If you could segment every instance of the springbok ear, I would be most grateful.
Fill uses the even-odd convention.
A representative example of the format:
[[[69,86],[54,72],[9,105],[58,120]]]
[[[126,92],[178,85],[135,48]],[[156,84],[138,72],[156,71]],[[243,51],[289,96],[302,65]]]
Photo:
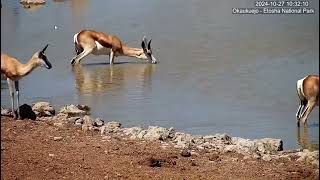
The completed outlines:
[[[42,49],[41,53],[45,53],[44,52],[47,48],[49,44],[48,44]]]
[[[151,38],[148,44],[148,49],[151,50],[151,43],[152,39]]]

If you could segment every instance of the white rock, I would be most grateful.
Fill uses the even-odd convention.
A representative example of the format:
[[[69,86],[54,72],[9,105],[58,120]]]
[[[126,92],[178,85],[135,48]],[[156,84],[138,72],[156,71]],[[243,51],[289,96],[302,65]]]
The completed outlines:
[[[59,122],[57,123],[52,124],[57,127],[63,127],[63,123]]]
[[[262,160],[267,161],[271,161],[271,159],[272,159],[270,155],[263,155],[262,158]]]
[[[176,131],[172,128],[166,128],[154,126],[148,126],[150,127],[146,130],[146,134],[143,135],[143,139],[150,140],[166,140],[173,137],[175,132]]]
[[[60,113],[63,113],[68,115],[68,117],[75,116],[81,116],[88,115],[90,110],[90,108],[88,106],[84,105],[76,105],[70,104],[72,105],[67,105],[61,108]]]
[[[62,137],[54,137],[53,140],[55,141],[59,141],[63,139]]]
[[[104,125],[104,121],[100,118],[96,118],[94,121],[94,126],[99,127],[103,126]]]
[[[55,114],[55,110],[52,105],[48,102],[37,102],[32,105],[32,109],[35,113],[38,116],[36,117],[49,116],[54,116]]]

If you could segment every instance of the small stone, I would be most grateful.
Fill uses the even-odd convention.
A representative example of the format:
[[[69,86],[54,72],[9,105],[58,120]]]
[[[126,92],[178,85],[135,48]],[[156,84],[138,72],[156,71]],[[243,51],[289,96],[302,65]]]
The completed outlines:
[[[110,140],[112,138],[109,136],[104,136],[103,135],[102,140]]]
[[[82,125],[82,130],[84,131],[88,131],[89,130],[89,126],[85,125]]]
[[[52,105],[48,102],[37,102],[32,105],[32,109],[35,113],[38,116],[36,117],[41,117],[45,116],[43,117],[54,116],[55,114],[55,110]]]
[[[100,134],[103,135],[104,135],[106,130],[106,126],[102,126],[101,128],[100,126]]]
[[[220,159],[219,155],[215,153],[213,153],[209,155],[209,161],[216,161]]]
[[[55,141],[59,141],[63,139],[62,137],[54,137],[53,140]]]
[[[168,139],[172,139],[173,138],[175,134],[175,130],[172,128],[166,128],[154,126],[149,126],[145,131],[141,131],[138,136],[139,137],[143,138],[141,139],[151,140],[149,141],[159,140],[164,141]]]
[[[91,129],[95,131],[100,131],[100,128],[98,127],[92,127]]]
[[[90,117],[91,116],[86,115],[82,118],[83,120],[83,125],[89,126],[89,127],[93,126],[94,122]]]
[[[60,123],[54,123],[53,125],[57,127],[63,127],[63,123],[59,122]]]
[[[149,161],[149,166],[152,167],[161,167],[162,165],[162,160],[158,159],[150,158]]]
[[[121,123],[117,122],[109,122],[106,124],[107,128],[115,129],[113,128],[120,128],[121,127]]]
[[[53,154],[49,154],[50,157],[56,156]]]
[[[271,161],[271,159],[272,159],[270,155],[264,155],[262,158],[262,160],[267,161]]]
[[[190,157],[191,156],[191,152],[187,149],[183,149],[180,154],[182,155],[180,156],[186,157]]]
[[[231,158],[231,161],[236,162],[238,161],[238,158]]]
[[[100,134],[103,135],[111,133],[114,133],[119,131],[121,126],[121,123],[117,122],[108,122],[108,123],[100,127]]]
[[[94,126],[99,127],[103,126],[104,125],[104,121],[100,118],[96,118],[94,121]]]
[[[253,157],[255,159],[261,159],[261,156],[257,154],[254,154]]]
[[[67,119],[68,122],[74,124],[78,121],[81,120],[79,121],[83,121],[83,119],[79,117],[71,117]],[[81,124],[81,123],[80,122],[80,124]]]
[[[247,155],[246,155],[242,158],[245,160],[252,158],[251,157]]]
[[[79,123],[75,123],[76,126],[81,126],[83,125]]]
[[[199,166],[193,161],[191,161],[191,166]]]
[[[90,131],[94,130],[94,127],[90,126],[88,126],[88,130]]]
[[[192,156],[199,156],[199,153],[192,151],[190,152]]]
[[[75,125],[80,126],[83,124],[83,119],[81,118],[75,121]]]
[[[303,151],[301,152],[305,153],[309,153],[311,151],[308,149],[303,149]]]
[[[1,116],[13,116],[12,111],[9,109],[8,109],[1,107]]]
[[[69,118],[70,117],[76,116],[81,117],[85,115],[88,115],[90,110],[90,108],[88,106],[84,105],[76,105],[70,104],[72,105],[67,105],[61,108],[60,113],[67,114]]]

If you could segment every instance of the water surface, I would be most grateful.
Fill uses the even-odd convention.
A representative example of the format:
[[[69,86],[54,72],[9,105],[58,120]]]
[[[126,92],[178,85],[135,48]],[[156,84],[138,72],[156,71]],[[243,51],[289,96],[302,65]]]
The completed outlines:
[[[42,100],[49,101],[57,108],[64,104],[79,103],[91,106],[93,116],[121,122],[126,126],[137,126],[156,125],[168,127],[174,126],[177,130],[197,134],[227,133],[233,136],[239,136],[252,139],[257,138],[270,137],[283,139],[285,148],[311,147],[319,147],[319,106],[312,112],[307,129],[296,130],[295,115],[298,105],[298,100],[295,87],[296,81],[308,74],[318,74],[319,58],[319,27],[318,0],[309,1],[317,13],[312,15],[233,15],[231,9],[235,7],[253,7],[253,1],[247,0],[216,1],[208,0],[197,1],[191,0],[148,0],[126,0],[122,1],[82,0],[48,1],[45,6],[25,10],[17,1],[3,0],[1,12],[1,51],[14,56],[25,63],[35,51],[39,50],[47,43],[51,44],[46,53],[53,66],[52,70],[38,69],[20,82],[21,94],[21,102],[28,103]],[[110,68],[107,56],[89,56],[82,61],[82,66],[72,69],[69,62],[74,55],[73,35],[82,29],[92,29],[118,35],[128,46],[139,47],[143,35],[153,39],[152,44],[155,57],[159,59],[159,64],[153,65],[137,59],[124,57],[116,57],[117,64]],[[1,90],[2,105],[9,107],[10,101],[7,88]],[[54,26],[59,27],[55,31]]]

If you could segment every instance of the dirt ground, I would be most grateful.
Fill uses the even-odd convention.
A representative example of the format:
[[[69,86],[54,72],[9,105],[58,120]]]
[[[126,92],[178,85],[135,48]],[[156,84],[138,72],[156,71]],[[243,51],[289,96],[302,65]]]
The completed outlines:
[[[197,155],[192,155],[189,157],[182,157],[181,150],[170,147],[163,149],[160,142],[147,142],[139,140],[126,140],[115,137],[109,138],[103,138],[98,131],[88,132],[82,131],[80,127],[69,125],[58,127],[54,126],[52,122],[48,122],[27,120],[16,120],[6,117],[1,117],[1,179],[103,179],[319,179],[318,169],[300,162],[284,160],[280,160],[268,162],[262,160],[248,159],[244,160],[241,155],[231,153],[223,154],[201,152]],[[57,137],[62,137],[62,139],[54,139]]]

